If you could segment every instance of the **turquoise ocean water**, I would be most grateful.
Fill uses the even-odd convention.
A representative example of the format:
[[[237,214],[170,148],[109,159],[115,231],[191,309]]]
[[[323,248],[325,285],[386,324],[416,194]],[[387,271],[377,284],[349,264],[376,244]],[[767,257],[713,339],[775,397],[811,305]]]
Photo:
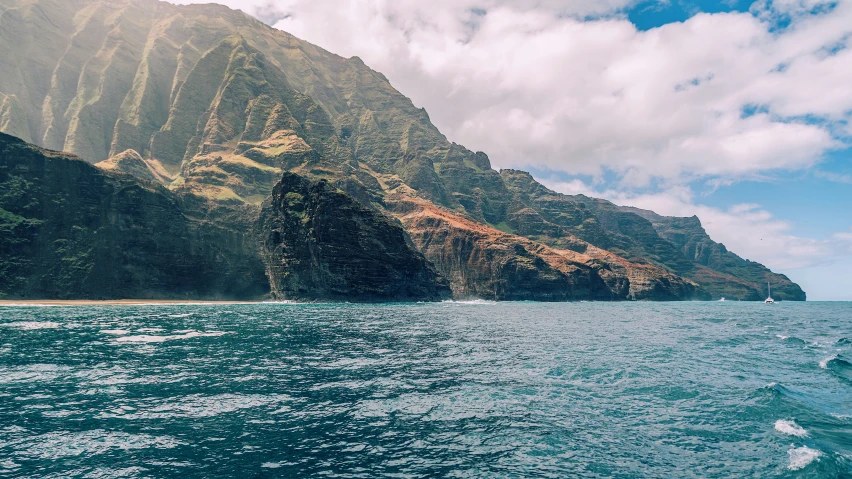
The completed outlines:
[[[564,304],[471,302],[403,305],[297,304],[110,306],[102,307],[0,307],[0,477],[185,478],[232,477],[624,477],[852,477],[852,303],[572,303]]]

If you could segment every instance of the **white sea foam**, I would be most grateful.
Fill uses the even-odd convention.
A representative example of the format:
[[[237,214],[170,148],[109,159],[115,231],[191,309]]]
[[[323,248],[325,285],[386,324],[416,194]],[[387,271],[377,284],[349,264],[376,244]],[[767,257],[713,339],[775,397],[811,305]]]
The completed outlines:
[[[59,306],[53,304],[31,303],[6,303],[1,305],[4,307],[50,307]]]
[[[272,462],[266,462],[261,465],[262,468],[270,468],[274,469],[282,467],[282,463]]]
[[[37,458],[54,460],[60,458],[78,456],[83,454],[90,455],[103,454],[115,449],[128,450],[151,448],[170,449],[182,444],[180,440],[167,436],[156,436],[145,434],[132,434],[99,430],[92,430],[81,432],[59,431],[36,436],[23,445],[27,445],[25,450],[18,452],[24,455]]]
[[[156,404],[152,404],[145,408],[133,411],[129,410],[117,410],[105,412],[97,417],[102,418],[119,418],[129,420],[144,420],[183,417],[197,418],[210,417],[246,409],[262,407],[276,407],[285,402],[290,401],[292,397],[282,394],[271,395],[249,394],[223,394],[211,396],[205,396],[196,394],[173,399]]]
[[[802,437],[807,436],[807,431],[803,428],[791,420],[786,420],[780,419],[775,422],[775,430],[781,433],[793,436]]]
[[[69,372],[71,368],[63,365],[47,364],[32,364],[24,366],[0,367],[0,384],[4,384],[18,382],[34,382],[39,381],[48,382],[52,381]]]
[[[132,343],[160,343],[168,341],[180,340],[201,337],[219,337],[229,333],[230,332],[216,331],[201,332],[197,331],[191,331],[184,334],[159,336],[155,335],[144,335],[124,336],[116,338],[114,341],[123,343],[127,342]]]
[[[446,300],[442,302],[446,303],[450,303],[468,305],[483,305],[498,304],[494,301],[492,301],[481,299],[471,299],[469,300]]]
[[[790,339],[789,338],[789,336],[778,334],[776,334],[776,337],[782,340]]]
[[[823,369],[828,369],[828,363],[833,360],[837,358],[837,354],[825,358],[819,362],[819,367]]]
[[[15,469],[20,467],[21,466],[11,460],[8,459],[0,461],[0,470],[5,469],[10,470]]]
[[[4,323],[0,324],[0,327],[6,327],[19,329],[24,330],[54,329],[62,327],[59,323],[47,321],[17,321],[19,322]]]
[[[107,329],[105,330],[101,330],[100,333],[105,334],[121,336],[131,333],[130,332],[129,330],[119,329]]]
[[[788,469],[793,470],[798,470],[802,469],[814,461],[820,459],[821,451],[809,448],[806,445],[798,448],[792,447],[789,451],[788,449],[789,461]]]

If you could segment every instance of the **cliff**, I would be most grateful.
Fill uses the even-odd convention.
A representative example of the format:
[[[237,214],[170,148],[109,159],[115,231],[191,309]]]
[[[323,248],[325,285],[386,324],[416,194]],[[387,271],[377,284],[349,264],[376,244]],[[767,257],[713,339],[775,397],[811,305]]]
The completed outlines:
[[[285,173],[264,205],[259,221],[259,232],[263,240],[263,254],[273,296],[281,299],[375,301],[408,301],[449,299],[450,290],[446,281],[421,254],[407,243],[403,229],[383,214],[365,207],[348,195],[323,180],[313,182],[292,173]]]
[[[665,300],[708,299],[709,295],[696,285],[658,267],[634,264],[575,238],[576,248],[582,245],[585,254],[568,249],[557,249],[481,224],[423,200],[399,194],[389,196],[388,201],[395,214],[403,223],[417,246],[442,274],[450,279],[454,297],[504,300],[565,301],[586,299],[597,300]]]
[[[268,287],[255,244],[238,230],[219,226],[211,222],[191,219],[184,214],[180,199],[158,184],[142,181],[128,175],[105,172],[73,156],[41,149],[4,134],[0,134],[0,296],[10,298],[107,299],[130,298],[189,299],[247,299],[266,295]]]
[[[806,300],[805,293],[784,275],[774,273],[761,264],[743,259],[712,240],[703,228],[698,218],[664,217],[653,212],[636,208],[618,206],[608,201],[580,195],[564,195],[548,189],[533,179],[528,173],[516,170],[502,170],[501,174],[523,208],[510,215],[506,223],[547,244],[558,245],[565,234],[573,234],[632,261],[644,264],[654,264],[700,285],[714,299],[724,298],[748,301],[761,300],[766,297],[766,282],[773,284],[773,296],[782,300]]]
[[[621,208],[627,211],[637,214],[650,221],[656,230],[698,266],[687,276],[702,284],[717,297],[744,300],[763,300],[767,294],[766,286],[768,282],[772,284],[772,297],[777,300],[788,300],[803,301],[807,298],[805,292],[785,275],[775,273],[759,263],[744,259],[729,251],[723,244],[713,241],[703,228],[698,217],[665,217],[651,211],[634,208]]]
[[[26,138],[39,146],[68,151],[110,173],[123,172],[161,185],[173,193],[186,217],[228,232],[251,228],[261,206],[286,171],[314,181],[326,180],[368,209],[383,215],[396,215],[390,198],[400,194],[508,236],[486,235],[492,242],[506,241],[507,248],[525,240],[554,251],[599,251],[628,271],[638,272],[627,291],[644,282],[647,288],[629,292],[596,283],[584,283],[571,273],[555,282],[552,298],[622,298],[689,299],[707,294],[753,300],[759,280],[770,277],[784,299],[805,299],[796,285],[755,263],[746,264],[696,234],[692,242],[680,243],[665,224],[600,199],[563,195],[550,191],[523,171],[492,169],[487,155],[448,141],[431,122],[428,115],[358,58],[343,58],[262,23],[246,14],[215,4],[175,5],[155,0],[0,0],[0,49],[0,130]],[[456,294],[481,294],[509,298],[514,292],[497,293],[500,283],[512,290],[526,271],[540,267],[542,278],[556,274],[551,263],[516,259],[500,267],[501,280],[490,284],[479,262],[467,262],[471,274],[442,269]],[[412,239],[442,236],[440,231],[426,232],[421,223],[403,221],[404,233]],[[413,241],[429,261],[435,261],[433,243]],[[519,292],[517,297],[536,296]]]

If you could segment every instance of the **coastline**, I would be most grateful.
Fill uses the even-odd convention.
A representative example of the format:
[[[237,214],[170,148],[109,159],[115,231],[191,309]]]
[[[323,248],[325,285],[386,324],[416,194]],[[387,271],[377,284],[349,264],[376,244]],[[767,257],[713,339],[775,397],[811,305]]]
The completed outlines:
[[[129,299],[107,300],[35,300],[22,299],[18,300],[0,300],[0,307],[51,306],[100,306],[123,305],[175,305],[179,304],[192,305],[219,304],[224,305],[247,304],[256,304],[265,302],[263,301],[230,301],[224,300],[220,301],[214,300],[173,300],[151,299]]]

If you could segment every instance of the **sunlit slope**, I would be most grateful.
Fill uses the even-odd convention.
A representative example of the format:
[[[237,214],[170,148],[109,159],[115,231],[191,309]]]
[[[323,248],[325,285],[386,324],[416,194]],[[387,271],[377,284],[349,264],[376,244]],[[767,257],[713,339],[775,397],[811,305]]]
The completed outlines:
[[[784,282],[770,272],[723,267],[717,262],[703,262],[667,235],[663,228],[634,213],[596,201],[552,193],[523,172],[493,170],[486,154],[450,142],[430,121],[428,115],[358,58],[343,58],[269,26],[241,12],[214,4],[179,6],[151,0],[0,0],[0,115],[0,130],[45,147],[72,152],[104,169],[120,171],[161,182],[174,191],[215,203],[261,205],[285,170],[316,179],[328,179],[362,203],[390,215],[383,198],[401,185],[411,197],[426,201],[485,226],[564,251],[587,243],[636,265],[651,265],[662,273],[680,275],[696,282],[712,295],[754,300],[755,284],[767,280]],[[798,287],[780,290],[782,299],[805,299]],[[729,288],[727,283],[743,280],[749,286]]]

